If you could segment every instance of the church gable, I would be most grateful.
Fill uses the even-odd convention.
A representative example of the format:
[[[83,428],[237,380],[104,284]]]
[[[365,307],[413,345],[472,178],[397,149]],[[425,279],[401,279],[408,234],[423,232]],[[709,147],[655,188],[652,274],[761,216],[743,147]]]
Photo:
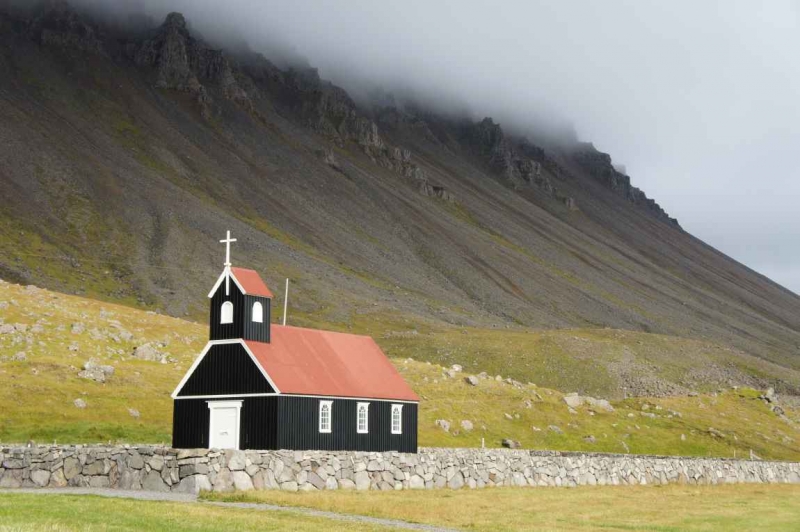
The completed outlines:
[[[192,369],[176,392],[175,397],[207,396],[253,394],[276,393],[265,375],[241,343],[211,344]]]

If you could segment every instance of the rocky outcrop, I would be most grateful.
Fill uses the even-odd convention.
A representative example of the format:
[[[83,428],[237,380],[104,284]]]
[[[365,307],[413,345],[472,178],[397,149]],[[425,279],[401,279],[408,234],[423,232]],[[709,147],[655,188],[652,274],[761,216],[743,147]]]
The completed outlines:
[[[654,200],[647,197],[643,191],[631,185],[630,177],[620,172],[612,163],[610,155],[596,150],[592,144],[583,144],[575,152],[575,159],[592,177],[617,195],[636,205],[645,209],[655,217],[676,227],[680,227],[678,221],[667,214]]]
[[[48,0],[35,12],[28,25],[28,34],[37,42],[43,45],[64,49],[71,49],[106,56],[99,30],[93,25],[86,21],[64,0]]]
[[[456,203],[456,199],[454,195],[445,188],[437,185],[433,185],[426,181],[423,181],[420,185],[420,193],[425,196],[438,198],[449,203]]]
[[[302,117],[310,127],[340,146],[344,146],[349,142],[355,143],[376,164],[403,176],[419,181],[418,189],[422,195],[439,198],[449,202],[455,202],[455,197],[445,188],[437,184],[430,183],[423,169],[412,161],[412,154],[410,150],[397,146],[392,146],[385,142],[380,133],[376,122],[362,114],[355,103],[344,90],[330,83],[321,81],[315,68],[300,71],[291,69],[282,82],[294,92],[292,98]],[[338,170],[338,165],[323,151],[322,159],[330,166]]]
[[[696,485],[744,483],[800,483],[800,463],[719,459],[531,451],[518,450],[519,442],[509,440],[503,444],[512,449],[446,449],[424,448],[417,454],[390,452],[254,451],[190,449],[181,450],[150,446],[130,447],[68,446],[0,447],[0,488],[89,487],[134,490],[187,492],[268,489],[295,491],[313,491],[327,489],[387,490],[480,488],[498,486],[551,486],[667,484],[674,483]]]
[[[471,124],[465,128],[464,137],[468,145],[487,161],[490,167],[509,183],[516,188],[528,185],[535,187],[546,196],[554,198],[560,196],[556,188],[551,181],[543,172],[543,161],[547,161],[553,167],[555,162],[546,157],[544,150],[535,146],[523,139],[514,139],[505,135],[500,125],[488,117],[475,124]]]
[[[128,51],[135,64],[154,68],[156,72],[156,87],[188,92],[196,95],[200,103],[206,105],[212,101],[205,84],[211,84],[220,89],[225,98],[250,106],[250,100],[248,94],[240,84],[234,73],[234,67],[222,51],[209,48],[203,42],[193,38],[188,29],[184,17],[179,13],[171,13],[153,36],[141,43],[129,44]]]

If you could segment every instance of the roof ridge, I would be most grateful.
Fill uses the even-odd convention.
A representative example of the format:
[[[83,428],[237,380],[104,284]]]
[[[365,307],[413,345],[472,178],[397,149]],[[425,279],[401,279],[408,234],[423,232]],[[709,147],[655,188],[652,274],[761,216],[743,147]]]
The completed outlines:
[[[284,325],[275,323],[271,325],[274,328],[290,328],[294,329],[311,331],[327,333],[344,335],[356,337],[368,338],[373,340],[375,339],[371,335],[346,332],[330,330],[326,329],[318,329],[310,327],[306,327],[293,325]]]

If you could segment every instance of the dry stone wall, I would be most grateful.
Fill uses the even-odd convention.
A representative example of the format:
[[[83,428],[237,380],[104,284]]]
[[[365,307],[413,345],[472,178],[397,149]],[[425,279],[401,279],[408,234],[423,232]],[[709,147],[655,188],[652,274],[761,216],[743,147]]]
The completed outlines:
[[[304,490],[345,489],[369,490],[484,488],[494,486],[565,486],[598,485],[770,483],[800,483],[800,463],[671,457],[550,452],[496,449],[457,449],[423,448],[418,454],[357,452],[285,451],[180,450],[153,446],[35,446],[31,447],[0,447],[0,488],[89,487],[158,491],[198,492],[202,490],[226,491],[260,489]]]

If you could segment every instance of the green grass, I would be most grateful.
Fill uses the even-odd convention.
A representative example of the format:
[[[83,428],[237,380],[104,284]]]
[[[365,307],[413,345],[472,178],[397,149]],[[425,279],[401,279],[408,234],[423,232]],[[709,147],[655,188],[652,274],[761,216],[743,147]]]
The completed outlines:
[[[190,503],[158,502],[88,496],[15,494],[16,493],[0,493],[0,532],[35,531],[63,532],[72,531],[149,531],[194,532],[227,530],[250,531],[296,530],[365,531],[392,530],[388,528],[300,515],[292,512],[279,512],[229,508]]]
[[[739,390],[694,397],[638,398],[613,402],[615,412],[594,411],[587,407],[579,407],[576,414],[569,413],[560,391],[525,384],[519,387],[492,379],[482,380],[477,387],[466,384],[463,372],[454,379],[444,376],[440,366],[408,361],[395,361],[399,370],[421,397],[419,428],[421,445],[443,447],[479,447],[484,442],[487,447],[500,447],[503,438],[517,439],[525,448],[669,455],[747,457],[751,449],[760,457],[800,460],[800,431],[771,412],[753,390]],[[449,433],[436,426],[437,419],[447,420],[451,426]],[[470,420],[474,427],[470,432],[461,428],[462,420]],[[548,429],[550,425],[560,427],[561,434]],[[589,436],[595,437],[593,442],[585,440]]]
[[[743,390],[702,394],[698,397],[614,400],[615,412],[609,413],[580,408],[572,415],[562,400],[564,392],[588,391],[602,397],[615,383],[601,363],[634,349],[648,360],[684,368],[668,358],[677,349],[694,349],[699,357],[725,353],[709,346],[707,353],[688,341],[638,333],[582,330],[540,332],[512,330],[444,329],[434,324],[420,324],[400,314],[353,315],[348,328],[339,323],[335,327],[357,333],[374,334],[403,376],[421,397],[419,439],[421,446],[497,447],[505,437],[519,440],[525,448],[733,457],[749,455],[750,449],[763,458],[800,460],[800,431],[768,410],[755,391]],[[0,335],[0,428],[0,441],[23,443],[31,439],[38,442],[84,443],[101,442],[158,443],[170,441],[172,402],[169,395],[207,341],[206,326],[114,304],[4,283],[0,285],[0,318],[7,324],[41,325],[43,331]],[[115,373],[103,384],[79,378],[76,373],[89,358],[115,367]],[[158,341],[170,363],[141,361],[130,357],[135,346]],[[463,377],[483,371],[520,380],[521,387],[487,378],[472,388]],[[464,372],[448,378],[444,368],[454,363],[463,364]],[[328,328],[316,312],[305,325]],[[449,433],[435,425],[439,418],[451,422]],[[73,323],[83,323],[86,329],[78,334],[71,331]],[[74,399],[83,399],[88,405],[82,410],[73,405]],[[11,361],[17,352],[25,352],[25,361]],[[471,432],[461,428],[462,420],[472,421]],[[642,415],[645,402],[655,419]],[[120,327],[133,335],[127,340],[121,336]],[[141,412],[138,420],[128,413],[131,408]],[[551,424],[560,427],[562,434],[547,429]],[[789,416],[798,419],[798,413],[788,409]],[[293,319],[305,319],[298,312]]]
[[[503,488],[451,491],[447,490],[384,492],[327,491],[308,493],[292,493],[269,491],[228,494],[204,494],[208,499],[257,502],[313,508],[323,510],[405,520],[464,530],[491,531],[559,530],[564,531],[631,530],[667,531],[800,530],[800,485],[736,485],[695,487],[671,485],[661,487],[643,486],[560,488]]]

